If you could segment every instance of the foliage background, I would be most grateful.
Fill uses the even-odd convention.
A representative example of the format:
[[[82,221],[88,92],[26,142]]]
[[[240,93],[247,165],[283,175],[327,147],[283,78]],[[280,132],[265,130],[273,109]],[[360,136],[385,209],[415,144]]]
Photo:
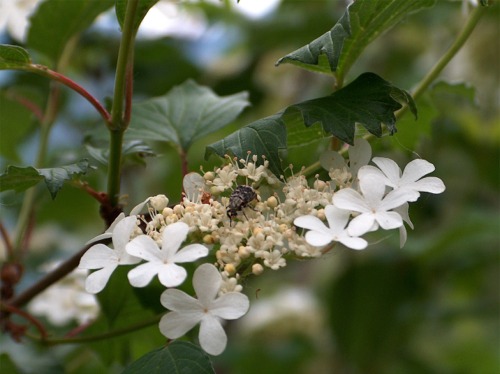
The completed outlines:
[[[417,154],[433,163],[448,188],[443,195],[423,197],[410,211],[415,226],[404,249],[399,249],[397,235],[372,236],[370,248],[361,252],[338,248],[324,259],[293,263],[277,273],[270,270],[246,286],[251,302],[260,301],[291,287],[311,290],[319,307],[282,316],[251,331],[230,324],[228,350],[213,362],[220,373],[495,373],[500,369],[499,278],[499,204],[500,83],[499,4],[494,4],[483,18],[471,38],[440,78],[458,84],[441,90],[439,85],[417,103],[420,113],[418,122],[406,116],[399,122],[397,135],[371,141],[376,156],[388,155],[403,165]],[[135,100],[161,95],[189,78],[212,88],[219,96],[249,90],[252,105],[230,127],[195,143],[188,156],[190,170],[198,170],[201,164],[206,171],[220,162],[213,156],[208,162],[203,159],[205,146],[250,122],[274,113],[287,105],[331,92],[334,81],[289,65],[273,66],[276,60],[329,30],[346,9],[342,1],[284,1],[277,10],[264,19],[250,20],[234,12],[206,4],[202,9],[211,27],[203,39],[190,41],[171,37],[137,40],[135,70]],[[373,43],[351,71],[348,81],[365,71],[373,71],[399,87],[411,90],[449,45],[465,20],[460,2],[438,1],[434,8],[413,15]],[[64,188],[53,202],[47,192],[40,194],[33,252],[28,256],[27,275],[20,290],[39,276],[37,266],[51,258],[66,257],[103,228],[97,218],[98,204],[76,188]],[[1,337],[2,351],[29,358],[22,372],[86,372],[90,369],[120,371],[121,366],[162,344],[162,338],[156,326],[91,346],[60,346],[45,348],[31,343],[16,345]],[[49,81],[29,74],[11,73],[0,78],[0,132],[10,131],[1,118],[16,118],[18,143],[0,143],[1,169],[10,164],[31,165],[37,133],[30,114],[12,99],[8,87],[14,87],[42,105]],[[94,28],[84,33],[72,58],[68,74],[99,98],[111,95],[119,40],[117,32],[101,32]],[[173,201],[180,199],[181,183],[180,161],[174,149],[152,144],[159,157],[147,158],[143,164],[130,160],[123,177],[123,189],[131,206],[154,194],[164,193]],[[86,136],[103,130],[102,124],[86,102],[63,89],[63,106],[52,134],[48,163],[60,164],[88,155],[82,144]],[[316,161],[323,142],[289,151],[289,160],[298,168]],[[4,193],[1,197],[1,217],[5,225],[13,227],[22,196]],[[104,190],[105,172],[101,169],[89,175],[90,184]],[[3,355],[1,366],[13,363]],[[4,34],[2,43],[15,43]]]

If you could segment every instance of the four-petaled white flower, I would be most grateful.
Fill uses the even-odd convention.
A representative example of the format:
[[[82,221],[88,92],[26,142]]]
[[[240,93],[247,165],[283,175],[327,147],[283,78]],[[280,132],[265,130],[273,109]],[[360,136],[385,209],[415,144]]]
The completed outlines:
[[[308,244],[319,247],[324,246],[333,241],[339,242],[352,249],[363,249],[367,247],[367,241],[361,238],[351,236],[347,231],[345,227],[350,217],[350,211],[341,209],[332,205],[327,205],[325,208],[325,214],[329,227],[324,224],[319,218],[311,215],[301,216],[295,219],[294,222],[296,226],[310,230],[305,234],[305,238]]]
[[[359,186],[361,194],[355,190],[350,188],[343,189],[335,193],[333,197],[333,204],[339,208],[347,210],[361,213],[350,221],[347,231],[351,236],[360,236],[369,231],[377,230],[379,226],[386,230],[400,227],[404,224],[401,215],[391,210],[400,206],[409,201],[415,201],[418,197],[418,192],[408,189],[400,189],[394,190],[385,195],[386,186],[383,179],[379,176],[373,173],[369,173],[364,176],[362,172],[360,176]]]
[[[97,244],[91,247],[82,257],[80,261],[79,268],[92,270],[95,269],[101,269],[90,274],[86,279],[85,288],[88,293],[98,293],[105,287],[113,271],[120,265],[127,265],[140,263],[141,259],[130,255],[126,252],[125,247],[129,240],[131,235],[136,227],[136,215],[120,219],[111,233],[114,250],[103,244]]]
[[[203,264],[196,269],[193,276],[193,286],[198,299],[192,297],[182,291],[175,289],[169,289],[163,292],[161,299],[161,304],[171,311],[162,317],[159,326],[161,333],[172,340],[182,336],[200,322],[199,341],[203,350],[212,355],[218,355],[224,351],[227,343],[227,337],[220,320],[231,320],[241,318],[249,310],[249,300],[246,295],[236,292],[229,292],[217,297],[222,281],[219,271],[211,264]]]
[[[162,245],[160,249],[157,243],[150,237],[146,235],[141,235],[135,238],[127,244],[126,249],[130,255],[138,257],[147,261],[147,263],[142,264],[131,270],[128,274],[128,278],[132,286],[137,287],[143,287],[150,283],[153,277],[157,274],[161,283],[167,287],[174,287],[179,285],[186,279],[187,273],[184,268],[175,264],[194,261],[208,254],[208,248],[200,244],[191,244],[179,250],[182,243],[187,238],[189,227],[185,222],[177,222],[176,223],[166,226],[162,234]]]
[[[435,169],[434,165],[426,160],[416,159],[407,164],[403,172],[393,160],[387,158],[375,157],[372,161],[379,167],[365,166],[361,168],[359,172],[361,178],[365,175],[373,173],[383,179],[385,184],[395,190],[400,189],[408,189],[417,192],[427,192],[435,194],[442,193],[445,189],[444,183],[438,177],[422,177],[434,171]]]

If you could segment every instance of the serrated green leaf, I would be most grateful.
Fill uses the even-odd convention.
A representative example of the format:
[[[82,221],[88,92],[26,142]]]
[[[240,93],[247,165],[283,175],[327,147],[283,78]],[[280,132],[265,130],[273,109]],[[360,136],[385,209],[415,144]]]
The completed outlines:
[[[291,63],[310,70],[322,73],[330,74],[336,70],[345,39],[349,37],[351,33],[350,29],[349,14],[347,11],[332,29],[307,45],[283,57],[276,62],[276,66],[282,63]],[[321,57],[326,56],[326,59]]]
[[[347,86],[329,96],[307,101],[287,107],[287,112],[294,111],[300,112],[306,126],[311,126],[318,122],[322,124],[324,131],[349,144],[353,144],[354,138],[355,124],[360,123],[372,134],[379,137],[382,135],[382,123],[386,125],[392,135],[396,130],[396,120],[394,112],[402,108],[402,102],[409,105],[411,111],[416,115],[416,107],[409,93],[392,85],[374,73],[364,73]]]
[[[345,87],[328,96],[310,100],[289,106],[284,111],[250,124],[221,140],[208,146],[205,155],[206,159],[212,152],[222,157],[226,154],[233,154],[239,158],[245,158],[248,151],[259,156],[265,155],[270,162],[269,168],[276,175],[280,175],[282,171],[279,152],[289,145],[296,146],[300,143],[299,137],[301,132],[298,123],[298,118],[307,128],[319,122],[325,133],[330,134],[349,144],[353,144],[356,123],[360,123],[371,133],[380,137],[382,133],[382,124],[385,124],[391,133],[396,132],[394,112],[402,107],[401,101],[409,107],[416,117],[416,108],[412,98],[407,92],[392,85],[375,74],[371,73],[364,73],[351,83]],[[305,141],[310,142],[314,141],[314,137],[323,137],[323,132],[318,128],[313,128],[309,131],[304,131]],[[288,126],[293,130],[293,144],[289,143],[287,137]]]
[[[215,372],[207,354],[202,351],[199,347],[187,342],[175,341],[166,347],[163,347],[148,353],[127,367],[122,374],[129,374],[146,373],[150,374],[171,373],[186,373],[209,374],[214,374]]]
[[[134,24],[134,32],[137,31],[142,21],[151,7],[153,7],[159,0],[139,0],[135,17]],[[124,22],[126,9],[128,0],[116,0],[116,4],[115,8],[117,19],[119,23],[121,28],[123,28],[123,24]]]
[[[91,167],[87,160],[83,160],[75,164],[72,164],[60,167],[39,169],[39,173],[45,178],[45,182],[49,191],[51,195],[52,199],[54,199],[59,191],[62,187],[65,181],[71,180],[73,176],[78,175],[85,174]]]
[[[286,148],[286,137],[287,137],[285,124],[282,118],[282,112],[274,115],[261,119],[250,124],[217,142],[206,147],[205,158],[209,158],[210,154],[214,153],[222,157],[226,154],[234,155],[239,159],[247,157],[247,153],[249,150],[252,154],[260,156],[265,155],[269,162],[270,169],[275,175],[279,175],[283,173],[279,156],[279,151]]]
[[[19,69],[31,64],[31,59],[29,54],[24,48],[17,46],[4,44],[0,44],[0,70],[7,69]]]
[[[8,166],[7,170],[0,176],[0,193],[9,190],[13,190],[17,192],[21,192],[35,185],[44,179],[36,169],[32,167],[26,167]]]
[[[343,78],[362,52],[372,41],[398,23],[409,14],[433,5],[436,0],[357,0],[351,5],[333,28],[309,44],[289,54],[278,60],[277,65],[284,62],[293,64],[309,70],[331,75],[335,72],[341,83]],[[325,59],[320,58],[325,55],[328,64],[324,63]]]
[[[69,1],[53,0],[48,0],[41,3],[37,9],[35,14],[31,17],[27,41],[28,46],[41,52],[54,61],[58,60],[66,45],[71,38],[89,27],[98,15],[110,8],[114,4],[113,0],[73,0]]]
[[[131,120],[130,126],[126,133],[126,138],[172,142],[185,151],[187,151],[193,142],[224,127],[236,118],[243,109],[249,105],[246,92],[239,93],[228,96],[220,97],[207,87],[200,86],[189,80],[175,87],[165,95],[135,105]]]

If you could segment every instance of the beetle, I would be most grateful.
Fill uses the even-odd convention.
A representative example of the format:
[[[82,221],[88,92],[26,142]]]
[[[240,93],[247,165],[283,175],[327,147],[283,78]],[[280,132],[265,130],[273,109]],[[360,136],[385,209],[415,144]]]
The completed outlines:
[[[228,216],[230,220],[230,226],[232,223],[232,219],[237,216],[238,212],[242,211],[243,215],[246,217],[245,213],[243,212],[243,208],[248,207],[249,203],[250,203],[258,197],[255,191],[251,186],[245,185],[240,185],[233,191],[229,198],[229,203],[226,211]]]

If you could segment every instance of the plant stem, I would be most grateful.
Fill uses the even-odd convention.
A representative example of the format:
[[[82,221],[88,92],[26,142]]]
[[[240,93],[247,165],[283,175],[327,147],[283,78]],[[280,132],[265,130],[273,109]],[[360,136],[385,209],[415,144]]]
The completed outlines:
[[[135,16],[138,4],[138,0],[128,0],[123,27],[122,37],[119,50],[116,69],[113,102],[111,113],[110,138],[110,143],[108,173],[108,183],[107,190],[111,205],[114,206],[118,205],[118,201],[120,190],[121,165],[123,134],[128,124],[124,120],[124,100],[126,96],[126,83],[127,71],[131,70],[133,54],[131,51],[135,35],[134,24]]]

